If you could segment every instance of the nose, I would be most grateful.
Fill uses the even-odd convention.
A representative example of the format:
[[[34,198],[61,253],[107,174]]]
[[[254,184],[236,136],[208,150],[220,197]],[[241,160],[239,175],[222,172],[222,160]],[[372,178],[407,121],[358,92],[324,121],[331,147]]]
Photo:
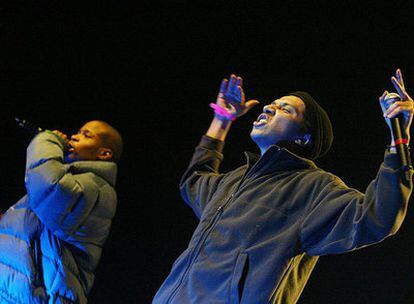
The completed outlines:
[[[275,107],[272,105],[267,105],[263,107],[263,112],[267,114],[274,115],[276,110],[275,111]]]
[[[71,136],[71,140],[74,141],[78,141],[79,140],[77,135],[79,134],[74,134]]]

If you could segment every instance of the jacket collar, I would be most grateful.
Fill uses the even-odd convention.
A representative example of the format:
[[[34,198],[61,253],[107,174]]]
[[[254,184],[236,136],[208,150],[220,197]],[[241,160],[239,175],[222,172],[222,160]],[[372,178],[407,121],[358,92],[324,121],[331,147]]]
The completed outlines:
[[[257,154],[249,152],[245,152],[247,163],[249,168],[255,167],[254,171],[259,170],[263,172],[288,171],[292,170],[307,169],[318,168],[313,161],[299,156],[286,149],[276,145],[273,145],[261,156]]]
[[[91,172],[106,180],[114,188],[116,181],[117,171],[117,167],[116,163],[112,162],[102,161],[78,161],[66,165],[72,173],[80,174],[81,173]]]

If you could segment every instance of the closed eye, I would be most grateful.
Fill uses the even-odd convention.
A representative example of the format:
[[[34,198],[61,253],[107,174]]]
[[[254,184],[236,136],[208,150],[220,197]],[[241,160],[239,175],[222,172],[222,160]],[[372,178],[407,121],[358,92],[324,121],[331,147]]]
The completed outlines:
[[[81,134],[87,138],[91,138],[93,137],[92,135],[89,131],[85,130],[80,130],[79,129],[78,134]]]
[[[281,109],[283,112],[288,113],[292,113],[293,109],[291,108],[292,106],[286,103],[282,102],[280,102],[280,103],[275,101],[271,103],[272,105],[278,109]]]

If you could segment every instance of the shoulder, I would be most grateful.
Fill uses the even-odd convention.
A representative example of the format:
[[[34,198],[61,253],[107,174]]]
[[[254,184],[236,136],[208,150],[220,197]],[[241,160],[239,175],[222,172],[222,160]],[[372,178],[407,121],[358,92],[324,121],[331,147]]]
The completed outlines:
[[[311,184],[315,184],[322,187],[330,186],[348,188],[348,187],[342,179],[336,175],[332,173],[318,167],[314,168],[312,168],[304,170],[303,171],[306,178]]]

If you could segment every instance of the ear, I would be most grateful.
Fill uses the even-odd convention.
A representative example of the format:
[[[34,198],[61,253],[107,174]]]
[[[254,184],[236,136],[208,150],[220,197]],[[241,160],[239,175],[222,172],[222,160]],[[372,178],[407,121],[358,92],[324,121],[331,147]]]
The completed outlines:
[[[112,150],[108,148],[100,148],[100,150],[97,158],[100,160],[106,161],[112,159],[113,155]]]

